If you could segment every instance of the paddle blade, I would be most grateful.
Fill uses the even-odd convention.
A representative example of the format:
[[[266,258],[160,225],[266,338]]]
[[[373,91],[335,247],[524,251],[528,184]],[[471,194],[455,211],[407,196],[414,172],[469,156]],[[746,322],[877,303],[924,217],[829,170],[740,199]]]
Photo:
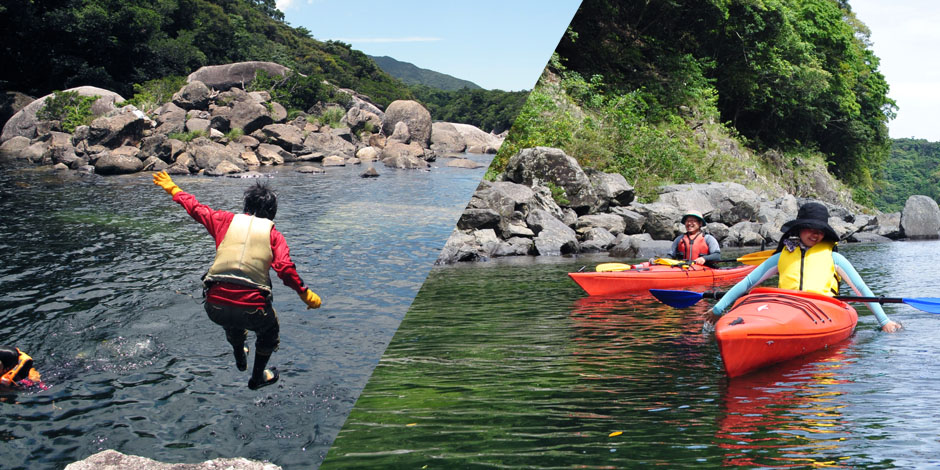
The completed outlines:
[[[703,294],[698,292],[678,290],[649,289],[650,293],[661,302],[674,308],[687,308],[697,303],[703,298]]]
[[[608,272],[623,271],[632,269],[632,265],[621,263],[601,263],[596,266],[595,271],[598,272]]]
[[[906,304],[923,311],[936,314],[940,314],[940,298],[903,298],[902,301]]]
[[[757,252],[744,255],[738,258],[737,257],[737,261],[748,265],[758,265],[762,263],[766,260],[773,255],[775,250],[765,250],[763,251]]]

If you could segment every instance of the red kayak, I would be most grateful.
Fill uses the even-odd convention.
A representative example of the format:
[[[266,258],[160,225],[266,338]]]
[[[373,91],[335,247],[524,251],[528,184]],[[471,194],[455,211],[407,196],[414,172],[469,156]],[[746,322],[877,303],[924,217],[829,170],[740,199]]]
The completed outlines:
[[[712,268],[698,265],[690,266],[678,266],[652,265],[645,267],[623,271],[601,272],[576,272],[567,274],[589,295],[606,295],[636,292],[644,292],[650,289],[672,289],[693,286],[709,286],[715,284],[735,282],[743,278],[757,266],[746,265],[730,268]]]
[[[725,370],[729,377],[736,377],[766,366],[789,360],[836,344],[846,339],[853,333],[858,318],[855,309],[846,303],[830,297],[814,293],[774,288],[755,288],[748,294],[738,299],[734,306],[719,319],[715,326],[715,333]]]

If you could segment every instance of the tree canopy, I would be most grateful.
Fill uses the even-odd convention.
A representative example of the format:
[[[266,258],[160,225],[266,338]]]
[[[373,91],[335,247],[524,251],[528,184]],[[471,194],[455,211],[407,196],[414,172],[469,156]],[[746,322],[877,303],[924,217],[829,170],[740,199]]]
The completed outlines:
[[[691,103],[706,89],[714,89],[722,122],[726,122],[758,148],[811,149],[825,153],[832,172],[850,184],[871,189],[873,185],[872,175],[879,172],[888,153],[887,121],[894,117],[895,103],[887,97],[888,85],[878,69],[879,61],[870,48],[868,29],[856,18],[845,0],[704,0],[700,2],[619,0],[584,0],[557,52],[565,68],[586,77],[601,74],[610,94],[640,93],[648,105],[647,118],[660,121],[676,114],[676,107]]]

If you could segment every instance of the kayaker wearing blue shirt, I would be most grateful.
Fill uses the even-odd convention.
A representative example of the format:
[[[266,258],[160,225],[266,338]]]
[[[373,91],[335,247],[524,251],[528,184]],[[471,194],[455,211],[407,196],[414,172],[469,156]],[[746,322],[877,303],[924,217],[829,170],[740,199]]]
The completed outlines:
[[[874,295],[848,260],[833,250],[839,238],[835,231],[828,225],[829,211],[822,203],[808,202],[799,209],[797,219],[785,223],[780,229],[784,234],[774,254],[726,293],[714,307],[708,321],[713,322],[740,297],[765,280],[779,273],[779,288],[813,292],[829,296],[837,296],[840,277],[857,295],[870,297]],[[900,324],[889,319],[879,303],[866,303],[877,318],[882,331],[893,332],[901,328]]]
[[[705,233],[703,229],[706,223],[702,214],[697,211],[688,211],[681,217],[681,223],[685,226],[686,232],[675,239],[667,256],[672,259],[689,261],[699,265],[707,264],[713,268],[720,259],[720,246],[717,240],[712,235]]]

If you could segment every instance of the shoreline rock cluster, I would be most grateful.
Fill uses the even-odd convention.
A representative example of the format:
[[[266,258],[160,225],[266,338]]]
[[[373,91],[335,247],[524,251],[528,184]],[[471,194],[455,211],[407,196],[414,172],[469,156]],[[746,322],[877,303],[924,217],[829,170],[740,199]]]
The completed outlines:
[[[410,100],[393,101],[384,111],[354,90],[339,89],[349,96],[348,104],[319,103],[290,120],[287,110],[264,91],[249,92],[244,89],[259,70],[283,75],[289,71],[286,67],[266,62],[248,62],[201,68],[188,77],[188,83],[175,94],[171,102],[165,103],[146,114],[132,105],[120,105],[125,99],[111,91],[88,86],[69,89],[83,96],[98,96],[91,109],[95,119],[88,125],[79,126],[71,133],[63,132],[59,122],[39,120],[36,115],[51,94],[31,102],[11,117],[0,135],[0,161],[21,161],[36,165],[52,165],[57,169],[110,175],[165,170],[172,174],[202,174],[217,176],[241,173],[258,166],[300,162],[318,163],[305,166],[303,172],[322,172],[322,167],[381,161],[387,168],[426,169],[440,156],[456,157],[460,153],[495,153],[504,137],[487,133],[471,125],[432,121],[430,114],[421,104]],[[333,128],[313,118],[329,112],[342,115],[339,127]],[[454,158],[447,166],[478,168],[480,164],[464,158]],[[187,142],[173,136],[198,135]],[[372,168],[364,176],[376,176],[377,172]]]
[[[775,246],[782,234],[779,229],[785,222],[795,218],[800,205],[809,199],[788,195],[777,197],[759,194],[737,183],[682,184],[661,187],[658,199],[650,204],[636,201],[633,187],[620,175],[583,170],[574,158],[555,148],[537,147],[522,150],[511,158],[498,181],[480,183],[435,264],[447,264],[464,261],[480,261],[503,256],[551,256],[607,252],[611,257],[637,259],[661,256],[670,250],[672,241],[684,230],[678,220],[686,210],[697,210],[703,213],[707,222],[706,231],[717,238],[722,247]],[[845,207],[822,201],[830,210],[830,224],[845,242],[885,242],[904,239],[940,239],[940,209],[934,199],[916,195],[909,198],[902,212],[872,215],[854,213]]]

